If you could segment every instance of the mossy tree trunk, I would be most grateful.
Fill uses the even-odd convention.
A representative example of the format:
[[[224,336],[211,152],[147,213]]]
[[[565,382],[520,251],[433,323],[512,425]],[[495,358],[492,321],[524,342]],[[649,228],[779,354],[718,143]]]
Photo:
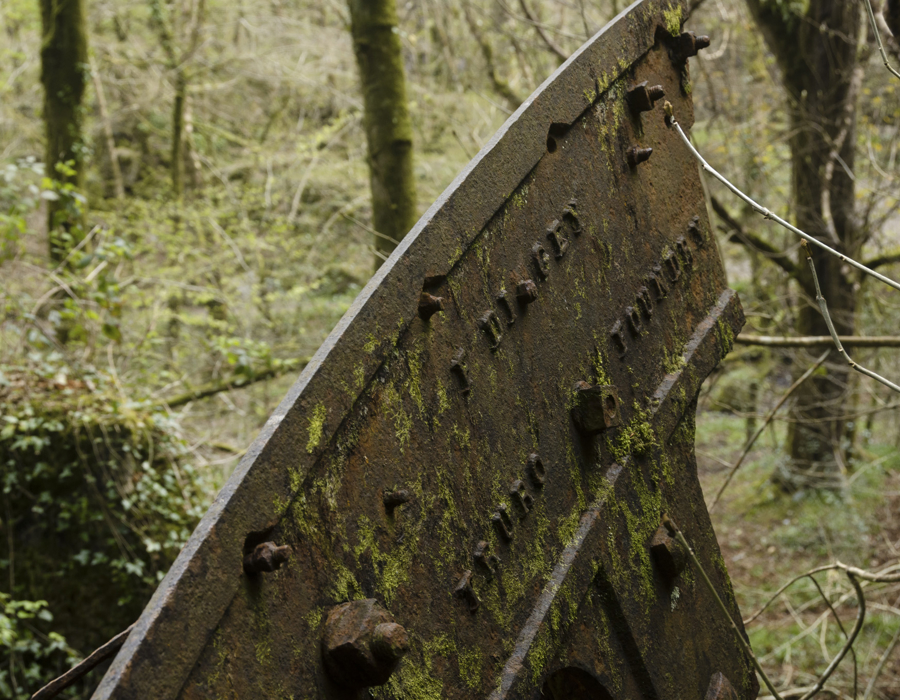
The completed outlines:
[[[50,235],[50,258],[57,261],[62,260],[83,234],[81,207],[69,193],[72,187],[81,191],[84,180],[83,100],[88,72],[88,48],[84,0],[40,0],[42,25],[41,58],[41,80],[44,90],[43,114],[45,125],[46,144],[45,159],[48,176],[61,183],[59,199],[48,202],[48,231]]]
[[[416,222],[416,191],[413,168],[412,125],[408,107],[400,36],[397,32],[398,19],[395,0],[348,0],[353,44],[359,70],[364,103],[364,124],[367,137],[376,253],[375,265],[376,270]]]
[[[810,0],[800,13],[779,0],[747,0],[751,10],[777,60],[790,111],[790,139],[794,216],[798,227],[850,256],[857,256],[868,234],[856,224],[854,182],[847,171],[853,172],[856,146],[856,112],[861,68],[858,58],[862,15],[860,5],[844,0]],[[841,416],[850,386],[849,369],[843,363],[830,365],[826,374],[809,379],[798,391],[788,439],[791,460],[783,484],[791,488],[834,484],[840,471],[846,424]],[[811,255],[838,334],[854,334],[858,282],[838,259],[814,247]],[[797,314],[799,335],[828,335],[827,325],[814,302],[815,293],[805,257],[801,250],[799,283],[806,298]],[[807,364],[802,358],[795,371],[803,373]]]

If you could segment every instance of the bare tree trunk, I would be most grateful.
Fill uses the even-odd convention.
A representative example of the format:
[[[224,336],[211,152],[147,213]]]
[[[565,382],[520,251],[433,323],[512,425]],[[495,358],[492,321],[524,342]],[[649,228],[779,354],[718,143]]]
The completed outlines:
[[[762,0],[747,0],[778,62],[791,110],[791,136],[792,189],[796,226],[854,257],[868,235],[857,227],[854,209],[854,181],[846,171],[854,168],[858,64],[861,11],[859,4],[835,0],[811,0],[802,15],[783,11],[780,5]],[[846,422],[841,417],[849,388],[847,366],[830,365],[826,375],[812,377],[798,391],[788,438],[791,462],[781,481],[786,488],[835,484],[839,478]],[[815,247],[811,255],[838,334],[853,334],[857,299],[855,282],[838,259]],[[797,332],[802,335],[828,335],[827,326],[814,302],[811,275],[801,258],[799,283],[810,300],[799,309]],[[799,373],[809,363],[797,362]]]
[[[416,222],[416,191],[413,168],[412,147],[412,126],[407,103],[405,79],[400,38],[396,31],[398,20],[395,0],[348,0],[354,49],[359,69],[364,102],[364,124],[367,136],[375,236],[376,270]]]
[[[98,71],[95,62],[91,59],[90,68],[97,100],[98,108],[110,161],[111,170],[116,198],[122,200],[125,196],[124,185],[120,166],[116,152],[114,133],[106,104],[102,82]]]
[[[183,68],[179,67],[176,71],[175,80],[175,94],[173,104],[172,129],[171,172],[173,193],[176,198],[181,198],[183,190],[184,155],[182,146],[184,130],[185,96],[187,80]]]
[[[48,176],[61,183],[71,185],[80,191],[84,182],[83,102],[88,66],[88,52],[84,0],[40,0],[42,25],[41,60],[41,79],[44,89],[43,115],[45,124],[46,142],[45,160]],[[48,229],[50,236],[50,258],[58,261],[64,258],[69,248],[75,245],[83,234],[83,214],[74,199],[63,190],[59,199],[48,202]]]

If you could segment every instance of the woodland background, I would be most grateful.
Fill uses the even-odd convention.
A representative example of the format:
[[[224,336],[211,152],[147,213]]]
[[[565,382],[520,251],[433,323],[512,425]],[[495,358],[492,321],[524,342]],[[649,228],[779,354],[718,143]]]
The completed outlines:
[[[0,697],[24,698],[134,621],[215,493],[301,368],[355,297],[384,253],[386,224],[373,212],[364,96],[350,29],[353,4],[338,0],[91,0],[85,4],[86,60],[69,65],[86,85],[75,160],[48,167],[41,72],[44,0],[0,0],[0,649]],[[716,168],[772,210],[890,273],[897,273],[897,140],[900,117],[900,83],[884,71],[861,3],[814,0],[695,0],[686,26],[713,39],[690,66],[696,121],[691,138]],[[900,545],[900,403],[884,386],[846,373],[832,357],[767,425],[713,515],[717,533],[745,615],[759,607],[782,582],[811,567],[837,559],[876,571],[897,562]],[[610,0],[400,0],[396,26],[409,118],[413,220],[434,200],[528,94],[583,42],[626,6]],[[795,238],[757,217],[716,182],[706,182],[730,282],[740,293],[749,321],[743,335],[823,336]],[[698,462],[710,501],[744,444],[791,383],[826,346],[793,349],[740,343],[704,389],[698,414]],[[809,579],[802,580],[749,627],[753,648],[781,689],[807,687],[841,645],[844,636]],[[855,665],[846,659],[820,696],[890,698],[900,696],[900,586],[868,585],[868,618],[855,647]],[[816,258],[840,333],[893,336],[900,316],[898,295]],[[837,571],[817,579],[846,627],[860,603]],[[896,337],[884,347],[850,349],[854,357],[895,380],[900,374]],[[87,698],[100,678],[95,672],[64,695]],[[898,17],[876,3],[885,38]]]

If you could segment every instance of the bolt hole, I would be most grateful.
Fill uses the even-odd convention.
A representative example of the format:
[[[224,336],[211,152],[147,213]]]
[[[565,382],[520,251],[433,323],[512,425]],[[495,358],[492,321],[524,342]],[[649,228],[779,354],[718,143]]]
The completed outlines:
[[[548,135],[547,142],[547,149],[549,153],[554,153],[557,149],[557,144],[555,138],[552,136]]]
[[[616,409],[616,402],[614,396],[608,395],[605,400],[606,410],[610,413],[614,413]]]

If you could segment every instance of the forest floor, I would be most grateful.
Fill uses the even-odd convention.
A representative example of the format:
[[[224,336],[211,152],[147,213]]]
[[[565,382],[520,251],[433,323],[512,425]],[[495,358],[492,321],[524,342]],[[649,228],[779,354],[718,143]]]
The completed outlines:
[[[745,620],[755,613],[784,583],[808,570],[836,560],[875,571],[900,556],[900,455],[892,442],[897,436],[874,433],[848,477],[845,493],[800,493],[789,495],[777,491],[769,479],[779,462],[787,423],[771,422],[712,514],[713,525]],[[808,577],[793,585],[747,628],[755,652],[777,687],[809,687],[840,650],[845,638]],[[869,696],[866,686],[892,642],[900,633],[900,585],[866,587],[867,617],[856,647],[858,691],[854,692],[853,659],[848,655],[828,684],[836,698],[900,698],[900,646],[893,647]],[[722,462],[733,463],[745,443],[745,420],[737,415],[703,410],[698,411],[696,448],[699,475],[709,504],[729,469]],[[848,633],[853,627],[858,611],[855,597],[845,575],[834,571],[817,574],[817,580],[839,614]]]

